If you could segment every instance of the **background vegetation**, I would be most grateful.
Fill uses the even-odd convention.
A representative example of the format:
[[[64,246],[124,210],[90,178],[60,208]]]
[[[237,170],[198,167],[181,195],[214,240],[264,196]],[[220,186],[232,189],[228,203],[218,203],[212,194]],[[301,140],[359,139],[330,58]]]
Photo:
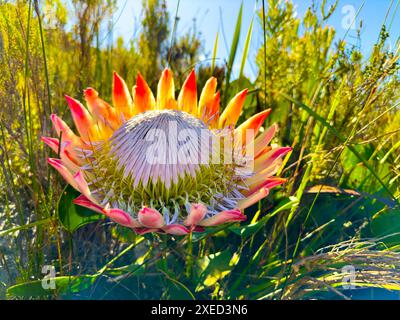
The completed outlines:
[[[208,299],[282,299],[384,297],[396,298],[400,285],[400,182],[399,41],[392,51],[387,44],[389,21],[382,26],[380,36],[369,57],[364,57],[358,49],[334,38],[335,30],[328,24],[336,6],[328,7],[325,1],[310,8],[302,19],[295,17],[292,2],[275,0],[259,1],[260,12],[253,22],[261,25],[264,39],[256,57],[249,56],[247,48],[254,26],[242,26],[241,19],[243,12],[239,12],[228,61],[216,63],[216,52],[205,62],[199,59],[204,50],[195,24],[187,34],[179,35],[175,32],[179,17],[170,17],[164,1],[158,0],[145,1],[140,34],[128,43],[122,37],[111,43],[105,43],[106,33],[113,31],[112,16],[116,9],[116,1],[88,1],[72,0],[72,12],[67,12],[66,3],[60,0],[26,0],[0,3],[0,290],[0,298],[147,299],[153,298]],[[218,77],[223,103],[245,86],[251,91],[240,121],[266,108],[274,109],[266,124],[277,122],[280,128],[274,143],[293,146],[294,151],[285,158],[286,166],[280,174],[290,180],[281,188],[273,191],[269,197],[246,211],[249,221],[182,238],[151,234],[139,236],[71,204],[74,193],[46,163],[49,151],[40,141],[40,136],[51,134],[50,114],[55,112],[71,123],[63,96],[65,92],[80,99],[85,86],[95,87],[103,97],[111,97],[112,71],[117,71],[131,86],[139,70],[155,91],[161,70],[169,65],[174,72],[178,90],[191,68],[197,68],[199,90],[211,75]],[[41,285],[43,265],[52,265],[57,269],[56,290],[44,290]],[[248,59],[256,59],[258,75],[254,82],[244,76],[243,67]],[[237,55],[239,33],[247,34],[243,57]],[[233,64],[241,65],[238,79],[231,76]],[[357,291],[342,285],[350,275]]]

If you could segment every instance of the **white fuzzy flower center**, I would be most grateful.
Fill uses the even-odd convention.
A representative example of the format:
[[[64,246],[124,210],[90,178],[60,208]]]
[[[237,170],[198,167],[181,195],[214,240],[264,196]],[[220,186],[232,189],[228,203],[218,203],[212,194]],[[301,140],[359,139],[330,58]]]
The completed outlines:
[[[144,186],[153,183],[161,182],[168,188],[172,185],[177,183],[187,175],[195,178],[201,166],[208,166],[209,162],[211,145],[213,134],[202,121],[185,112],[174,110],[155,110],[142,113],[125,122],[113,135],[110,140],[110,151],[109,156],[116,161],[118,170],[123,171],[123,177],[132,179],[134,188],[140,183]]]

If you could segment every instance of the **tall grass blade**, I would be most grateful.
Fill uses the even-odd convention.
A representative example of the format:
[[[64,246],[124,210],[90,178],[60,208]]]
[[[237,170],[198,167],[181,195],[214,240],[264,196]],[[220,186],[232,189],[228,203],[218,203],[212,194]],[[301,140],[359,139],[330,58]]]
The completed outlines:
[[[217,31],[215,40],[213,49],[212,62],[211,68],[212,74],[214,73],[216,60],[217,58],[217,53],[219,38],[219,31]]]
[[[239,41],[240,37],[242,21],[243,3],[242,3],[240,7],[237,19],[234,33],[231,45],[228,63],[227,66],[226,84],[225,87],[226,87],[225,92],[228,93],[229,91],[229,86],[230,80],[232,73],[233,66],[237,52],[238,46]],[[226,102],[227,97],[226,93],[224,97],[224,102]]]
[[[249,49],[251,41],[253,27],[253,23],[254,17],[253,17],[249,26],[249,27],[246,38],[242,58],[239,75],[239,82],[242,77],[243,77],[244,69],[248,56]]]

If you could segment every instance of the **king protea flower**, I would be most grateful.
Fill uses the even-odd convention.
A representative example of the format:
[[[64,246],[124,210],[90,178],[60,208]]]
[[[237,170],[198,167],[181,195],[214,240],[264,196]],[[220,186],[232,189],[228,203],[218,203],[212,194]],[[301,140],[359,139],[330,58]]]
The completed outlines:
[[[291,147],[273,147],[269,145],[277,128],[276,124],[258,133],[270,111],[266,110],[250,118],[235,129],[245,101],[247,89],[237,93],[220,115],[220,93],[216,92],[217,82],[213,77],[207,81],[198,101],[197,96],[195,72],[190,72],[176,100],[173,76],[169,69],[165,69],[158,84],[157,97],[153,95],[145,81],[139,73],[131,96],[125,81],[114,72],[113,84],[112,105],[102,100],[94,89],[89,88],[84,91],[87,109],[78,101],[65,95],[78,134],[74,133],[63,120],[53,114],[51,119],[58,138],[42,137],[43,141],[59,155],[59,159],[49,158],[48,163],[56,169],[69,184],[82,194],[73,202],[105,215],[118,224],[131,228],[138,233],[159,232],[177,235],[185,235],[192,231],[202,231],[207,227],[246,220],[243,210],[267,196],[271,188],[284,183],[285,179],[274,176],[282,164],[281,158],[290,151]],[[220,156],[221,147],[210,147],[209,141],[228,141],[231,136],[237,137],[233,161],[214,161],[228,158],[225,149]],[[252,159],[244,154],[249,145],[252,152]],[[192,133],[179,140],[180,134],[185,131]],[[254,134],[247,140],[249,130]],[[201,161],[192,161],[201,157]]]

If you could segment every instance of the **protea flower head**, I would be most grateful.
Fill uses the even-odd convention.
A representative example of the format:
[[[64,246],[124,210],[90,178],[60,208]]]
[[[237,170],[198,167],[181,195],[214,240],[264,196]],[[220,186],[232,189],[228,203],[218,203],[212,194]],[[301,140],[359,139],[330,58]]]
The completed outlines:
[[[156,98],[139,73],[131,96],[125,81],[114,72],[112,105],[102,100],[94,89],[89,88],[84,91],[87,109],[78,101],[70,97],[66,97],[78,135],[73,132],[62,119],[53,114],[51,119],[58,138],[42,137],[43,141],[59,155],[59,159],[49,158],[48,163],[56,169],[69,184],[82,194],[73,203],[104,214],[117,223],[133,229],[138,233],[159,232],[177,235],[184,235],[192,231],[202,231],[206,227],[246,220],[243,210],[267,196],[272,187],[282,184],[286,180],[274,176],[282,164],[281,158],[290,151],[291,147],[270,147],[270,142],[276,130],[276,124],[260,133],[260,129],[270,110],[266,110],[250,118],[235,129],[245,101],[247,90],[237,93],[220,115],[220,93],[216,92],[217,82],[213,77],[207,81],[198,101],[197,96],[195,72],[191,72],[184,83],[177,99],[175,95],[174,81],[170,70],[165,68],[159,81]]]

